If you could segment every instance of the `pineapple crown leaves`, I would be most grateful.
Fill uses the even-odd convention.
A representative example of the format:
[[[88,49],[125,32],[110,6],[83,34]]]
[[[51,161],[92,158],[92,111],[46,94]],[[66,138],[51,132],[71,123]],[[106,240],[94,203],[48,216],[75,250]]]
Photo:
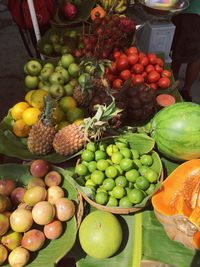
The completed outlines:
[[[113,100],[109,106],[103,105],[95,105],[96,113],[92,118],[90,117],[84,119],[84,124],[81,126],[84,132],[86,140],[88,140],[88,138],[91,138],[95,140],[99,140],[102,135],[106,130],[108,125],[108,121],[122,111],[122,110],[116,107],[114,98],[112,98]]]
[[[44,97],[44,109],[40,116],[40,121],[42,121],[42,123],[50,125],[54,125],[54,121],[53,114],[55,110],[56,106],[56,101],[49,95],[48,95]]]

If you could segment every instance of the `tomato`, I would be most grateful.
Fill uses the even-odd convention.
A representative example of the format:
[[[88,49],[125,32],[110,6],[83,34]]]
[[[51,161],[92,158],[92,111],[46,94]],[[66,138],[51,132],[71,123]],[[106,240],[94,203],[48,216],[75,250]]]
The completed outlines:
[[[139,58],[138,55],[139,54],[131,54],[129,55],[128,56],[128,60],[129,64],[133,65],[137,63]]]
[[[111,70],[114,74],[118,72],[117,71],[116,62],[112,62],[111,64],[112,66]]]
[[[151,54],[148,54],[149,63],[153,65],[157,64],[157,58],[155,54],[153,53],[149,53]]]
[[[156,64],[160,65],[162,68],[164,66],[164,62],[161,58],[157,58],[157,60]]]
[[[145,71],[144,71],[140,74],[144,77],[145,81],[147,77],[147,72]]]
[[[111,73],[107,74],[107,76],[109,81],[113,81],[117,78],[116,75],[115,75]]]
[[[162,73],[163,72],[163,68],[159,65],[157,63],[154,68],[155,68],[155,69],[158,73]]]
[[[113,56],[112,56],[114,60],[116,60],[121,56],[121,52],[117,51],[116,50],[113,54]]]
[[[137,54],[138,52],[137,48],[133,46],[134,47],[130,47],[126,50],[126,54],[129,55],[133,54]]]
[[[161,77],[158,82],[158,86],[163,89],[165,89],[169,87],[170,85],[170,79],[167,77]]]
[[[131,76],[131,71],[127,69],[125,70],[123,70],[120,74],[120,78],[125,81],[129,79]]]
[[[154,67],[152,64],[148,64],[145,68],[145,71],[148,73],[156,69]]]
[[[152,90],[157,90],[158,89],[158,85],[155,83],[150,83],[149,85]]]
[[[137,85],[145,83],[144,82],[144,77],[140,74],[134,74],[136,75],[132,76],[132,79],[133,85]]]
[[[146,57],[146,54],[143,52],[141,52],[138,54],[139,58],[139,59],[143,57]]]
[[[134,64],[132,68],[136,74],[139,74],[143,72],[144,68],[145,67],[141,64],[137,63],[135,65]]]
[[[151,83],[157,82],[160,78],[160,74],[156,71],[152,71],[148,73],[147,78],[148,82]]]
[[[128,69],[129,66],[128,57],[124,55],[123,55],[119,57],[116,62],[116,66],[117,70],[121,72],[123,70]]]
[[[165,70],[162,71],[161,75],[162,77],[166,77],[170,78],[172,74],[171,73],[170,71],[165,69]]]
[[[120,79],[118,78],[114,80],[112,84],[112,87],[115,89],[119,90],[121,87],[123,83],[124,82]]]
[[[142,57],[139,59],[139,63],[143,65],[144,66],[148,65],[149,61],[148,57],[144,56],[145,57]]]

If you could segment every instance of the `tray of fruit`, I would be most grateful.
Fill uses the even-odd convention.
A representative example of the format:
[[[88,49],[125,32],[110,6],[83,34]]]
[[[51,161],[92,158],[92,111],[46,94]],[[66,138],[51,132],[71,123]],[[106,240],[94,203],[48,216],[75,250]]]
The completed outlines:
[[[23,266],[27,264],[30,266],[54,266],[72,247],[75,241],[77,232],[82,216],[83,211],[81,198],[78,196],[76,188],[68,180],[69,173],[61,168],[54,166],[43,160],[39,159],[27,164],[8,164],[0,165],[0,171],[1,179],[0,183],[1,213],[1,257],[0,261],[2,266]]]
[[[154,140],[146,135],[135,133],[126,133],[126,134],[105,140],[98,143],[90,142],[86,145],[86,148],[82,151],[81,156],[76,165],[74,178],[78,185],[80,192],[89,204],[98,209],[107,211],[118,214],[126,214],[138,211],[146,206],[150,198],[158,189],[161,185],[163,177],[162,165],[159,155],[153,150],[154,146]]]

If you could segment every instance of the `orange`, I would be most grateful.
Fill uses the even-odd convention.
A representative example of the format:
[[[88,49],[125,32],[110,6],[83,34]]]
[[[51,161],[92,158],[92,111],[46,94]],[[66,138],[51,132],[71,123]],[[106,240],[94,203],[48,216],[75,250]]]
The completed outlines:
[[[13,128],[12,129],[14,134],[18,137],[27,137],[30,131],[31,127],[25,124],[23,120],[22,119],[18,119],[20,120],[15,121],[13,125]]]
[[[18,120],[22,118],[22,115],[25,110],[30,107],[28,103],[26,102],[20,102],[16,104],[12,107],[11,111],[11,115],[14,120]]]
[[[34,125],[38,120],[39,118],[40,113],[41,115],[41,111],[37,108],[31,107],[29,108],[28,108],[24,111],[22,115],[22,120],[23,118],[24,123],[30,126]]]

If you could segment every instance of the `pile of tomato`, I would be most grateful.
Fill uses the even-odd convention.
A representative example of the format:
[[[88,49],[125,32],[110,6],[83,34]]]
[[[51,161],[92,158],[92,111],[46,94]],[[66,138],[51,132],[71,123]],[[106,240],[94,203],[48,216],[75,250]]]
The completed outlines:
[[[106,74],[113,88],[118,90],[123,86],[124,82],[130,79],[133,85],[137,85],[145,83],[149,85],[153,90],[157,90],[158,88],[165,89],[169,87],[171,83],[171,72],[167,69],[165,69],[164,65],[164,61],[155,54],[153,53],[146,54],[146,53],[138,51],[136,47],[133,46],[128,48],[125,52],[119,51],[115,51],[112,56],[113,57],[112,66],[108,68]]]

